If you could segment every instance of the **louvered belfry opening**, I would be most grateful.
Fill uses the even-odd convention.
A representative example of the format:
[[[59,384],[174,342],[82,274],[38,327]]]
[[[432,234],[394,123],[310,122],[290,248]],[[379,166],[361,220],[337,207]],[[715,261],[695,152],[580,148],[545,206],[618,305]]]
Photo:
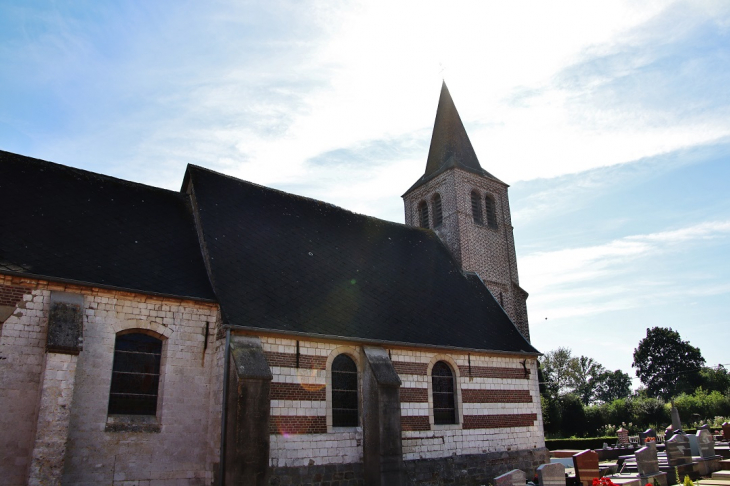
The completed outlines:
[[[489,195],[485,196],[486,210],[486,214],[487,226],[493,228],[497,228],[497,222],[496,215],[495,202],[493,197]]]
[[[434,419],[434,423],[438,425],[443,424],[456,424],[456,411],[454,387],[454,376],[448,364],[442,361],[438,361],[434,366],[432,370],[432,386]]]
[[[156,415],[157,407],[162,341],[152,336],[139,333],[117,335],[115,346],[108,414],[140,415]]]
[[[425,228],[429,228],[429,224],[428,205],[425,201],[421,201],[418,207],[419,219],[419,223],[421,227]]]
[[[440,194],[436,193],[433,198],[433,218],[434,228],[440,227],[443,221],[442,204],[441,198]]]
[[[332,425],[335,427],[354,427],[358,426],[359,409],[358,404],[358,380],[357,367],[353,359],[345,354],[340,354],[333,361],[331,370],[332,378]]]
[[[483,224],[482,207],[481,203],[481,199],[479,195],[476,191],[472,191],[471,196],[471,200],[473,219],[475,223],[479,224]]]

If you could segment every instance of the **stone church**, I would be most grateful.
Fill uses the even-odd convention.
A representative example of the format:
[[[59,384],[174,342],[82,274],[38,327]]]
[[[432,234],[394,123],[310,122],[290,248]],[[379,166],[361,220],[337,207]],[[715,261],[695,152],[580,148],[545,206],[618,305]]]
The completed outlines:
[[[481,167],[446,85],[442,86],[425,172],[404,195],[406,225],[389,222],[189,165],[180,191],[167,190],[0,151],[0,479],[7,485],[357,485],[484,484],[514,467],[530,472],[549,459],[544,442],[536,363],[538,351],[530,344],[525,292],[519,284],[506,184]]]

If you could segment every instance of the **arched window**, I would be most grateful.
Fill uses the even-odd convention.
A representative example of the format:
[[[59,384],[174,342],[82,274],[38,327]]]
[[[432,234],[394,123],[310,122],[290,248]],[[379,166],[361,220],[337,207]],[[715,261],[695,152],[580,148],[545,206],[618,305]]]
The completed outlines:
[[[432,387],[434,419],[434,424],[456,424],[456,410],[454,380],[454,375],[449,365],[443,361],[439,361],[432,367]]]
[[[472,191],[471,196],[471,200],[473,219],[475,223],[479,224],[483,224],[482,208],[481,199],[479,195],[476,191]]]
[[[332,425],[335,427],[354,427],[358,426],[358,405],[359,401],[358,396],[358,382],[357,367],[352,358],[345,354],[340,354],[333,360],[331,369],[332,381]]]
[[[429,228],[429,222],[428,205],[425,201],[421,201],[418,206],[419,222],[420,226],[424,228]]]
[[[156,415],[157,408],[162,341],[150,335],[139,333],[117,334],[115,345],[108,414],[143,415]]]
[[[438,193],[433,196],[433,219],[434,229],[442,225],[443,219],[442,206],[441,197]]]
[[[493,228],[497,228],[497,224],[495,204],[494,198],[490,195],[486,195],[485,199],[486,207],[486,220],[487,226]]]

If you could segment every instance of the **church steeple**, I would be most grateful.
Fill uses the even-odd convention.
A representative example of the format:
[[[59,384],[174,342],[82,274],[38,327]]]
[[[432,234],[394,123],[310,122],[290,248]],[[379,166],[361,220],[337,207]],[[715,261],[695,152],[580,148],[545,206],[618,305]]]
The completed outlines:
[[[482,168],[477,157],[446,84],[443,81],[438,105],[425,172],[421,178],[408,190],[411,191],[444,171],[456,167],[480,175],[497,179]]]
[[[477,273],[526,339],[530,340],[526,303],[527,293],[519,285],[516,257],[506,184],[484,170],[481,166],[447,87],[443,82],[425,172],[404,195],[406,224],[434,229],[464,271]]]

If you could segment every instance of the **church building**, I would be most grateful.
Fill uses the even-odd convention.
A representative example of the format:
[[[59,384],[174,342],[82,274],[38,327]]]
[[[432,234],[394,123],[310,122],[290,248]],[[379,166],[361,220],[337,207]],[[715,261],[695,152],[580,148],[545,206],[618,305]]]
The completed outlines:
[[[180,192],[156,188],[0,150],[0,431],[0,479],[7,485],[366,485],[485,484],[513,468],[531,473],[550,458],[545,447],[537,375],[537,351],[530,343],[525,291],[519,285],[507,185],[481,167],[445,83],[441,91],[425,172],[403,196],[406,225],[366,217],[320,201],[264,187],[193,165],[187,167]]]

